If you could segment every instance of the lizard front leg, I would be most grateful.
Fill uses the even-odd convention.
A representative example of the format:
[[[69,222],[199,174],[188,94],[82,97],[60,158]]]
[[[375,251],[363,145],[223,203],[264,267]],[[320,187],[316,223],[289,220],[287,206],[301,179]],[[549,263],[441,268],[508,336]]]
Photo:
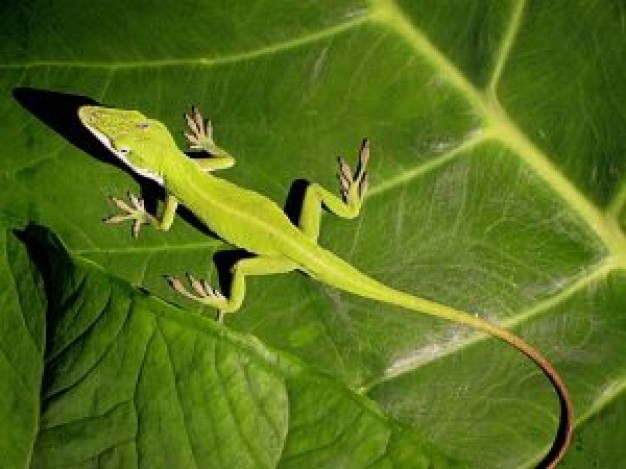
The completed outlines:
[[[367,166],[369,159],[369,144],[366,138],[362,143],[359,152],[359,162],[354,174],[349,166],[343,159],[339,157],[339,170],[338,174],[341,187],[341,199],[316,183],[310,184],[307,188],[304,196],[298,224],[299,228],[307,235],[316,241],[319,235],[322,206],[324,206],[333,213],[338,216],[349,219],[354,218],[359,214],[368,186]]]
[[[143,224],[148,224],[160,230],[165,231],[169,230],[173,222],[178,204],[178,200],[171,194],[167,195],[162,212],[160,216],[153,216],[146,211],[144,200],[135,196],[129,192],[128,197],[130,201],[130,205],[126,202],[117,198],[112,198],[113,203],[123,212],[107,218],[104,221],[109,224],[118,224],[128,220],[133,220],[132,232],[134,237],[137,238]]]
[[[254,257],[242,259],[236,262],[231,269],[231,277],[228,297],[209,285],[206,281],[198,279],[187,273],[190,286],[195,293],[188,290],[180,279],[173,277],[167,277],[171,287],[177,292],[190,299],[217,309],[218,313],[218,320],[222,320],[223,314],[236,312],[241,307],[245,294],[245,275],[268,275],[288,272],[296,269],[297,265],[286,258],[265,256]]]

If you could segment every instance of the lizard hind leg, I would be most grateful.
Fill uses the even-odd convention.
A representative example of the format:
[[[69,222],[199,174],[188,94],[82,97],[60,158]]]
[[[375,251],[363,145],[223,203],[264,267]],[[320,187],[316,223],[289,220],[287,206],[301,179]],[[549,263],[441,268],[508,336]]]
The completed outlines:
[[[178,293],[190,299],[218,309],[218,317],[220,321],[224,314],[236,312],[242,305],[245,294],[245,276],[250,275],[268,275],[288,272],[296,269],[297,265],[291,261],[281,257],[258,256],[250,258],[241,259],[232,266],[229,293],[228,297],[211,286],[204,280],[198,279],[191,275],[187,275],[189,283],[193,292],[186,288],[180,279],[173,277],[167,277],[170,286]]]
[[[340,217],[350,219],[355,218],[359,214],[368,186],[367,166],[369,159],[369,142],[365,139],[362,143],[359,152],[359,162],[357,168],[353,173],[349,165],[340,157],[339,162],[339,170],[338,174],[340,182],[341,198],[335,195],[316,183],[309,184],[304,195],[298,225],[302,232],[316,241],[319,236],[322,207],[326,207],[331,212]]]

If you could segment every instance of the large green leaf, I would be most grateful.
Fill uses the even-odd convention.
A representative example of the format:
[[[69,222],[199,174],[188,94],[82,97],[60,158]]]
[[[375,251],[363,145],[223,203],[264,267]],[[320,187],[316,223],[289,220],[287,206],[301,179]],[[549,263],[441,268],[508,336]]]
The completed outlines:
[[[3,248],[3,256],[0,265],[0,284],[2,285],[0,319],[0,422],[0,467],[5,468],[27,467],[33,444],[37,434],[40,410],[40,392],[43,373],[44,353],[45,302],[43,298],[39,275],[29,260],[25,248],[12,233],[5,231],[4,226],[0,232],[0,241]]]
[[[200,316],[182,311],[136,290],[123,281],[111,277],[88,261],[71,261],[58,242],[35,228],[26,232],[30,248],[44,275],[49,302],[45,384],[42,389],[43,413],[32,461],[32,468],[79,467],[136,467],[167,468],[175,467],[308,468],[335,467],[416,468],[460,468],[401,426],[387,419],[368,400],[283,355],[269,350],[253,339],[236,334]]]
[[[120,170],[78,127],[73,112],[82,95],[109,105],[138,109],[167,123],[181,143],[182,112],[195,103],[215,121],[217,141],[238,157],[238,165],[223,176],[282,202],[292,181],[304,177],[333,188],[336,153],[354,155],[362,135],[372,141],[371,192],[362,215],[355,223],[324,217],[320,243],[391,286],[471,312],[510,327],[549,356],[569,385],[577,412],[577,434],[565,468],[616,467],[623,459],[626,330],[624,270],[626,259],[625,112],[623,6],[621,2],[576,0],[568,2],[401,0],[302,2],[158,2],[97,2],[89,6],[68,0],[60,2],[4,2],[0,19],[1,106],[0,213],[7,228],[36,222],[57,232],[78,266],[97,264],[104,269],[82,307],[102,311],[104,298],[116,305],[133,298],[154,301],[122,289],[101,291],[115,276],[189,309],[199,309],[171,295],[162,275],[188,272],[214,279],[211,256],[229,247],[201,231],[188,213],[166,234],[145,230],[136,242],[127,229],[98,223],[113,210],[106,197],[141,190],[150,197],[157,191]],[[344,294],[298,274],[252,279],[243,311],[227,320],[224,343],[208,320],[182,310],[166,312],[160,345],[151,354],[127,348],[129,360],[144,357],[156,371],[169,366],[169,377],[197,334],[239,356],[267,358],[265,346],[278,356],[299,357],[309,377],[324,372],[329,387],[347,396],[385,432],[406,424],[446,453],[472,467],[531,468],[548,449],[559,419],[556,399],[544,377],[515,351],[466,329]],[[0,324],[3,378],[1,435],[12,435],[7,467],[41,466],[52,432],[57,431],[82,460],[109,467],[130,467],[102,452],[107,443],[139,444],[144,431],[159,433],[171,425],[172,458],[183,437],[199,438],[195,431],[225,432],[219,419],[198,420],[199,429],[176,427],[185,411],[157,400],[140,429],[126,421],[132,406],[116,383],[143,382],[116,374],[112,363],[84,369],[111,339],[112,329],[90,329],[89,340],[76,340],[82,323],[67,328],[71,362],[56,362],[55,345],[47,344],[42,362],[43,303],[36,274],[9,230],[0,273],[11,288],[3,289]],[[211,392],[210,370],[188,388],[146,379],[140,391],[168,398],[177,389],[184,409],[197,404],[201,385]],[[160,312],[119,306],[111,316],[113,324],[123,313],[144,320],[138,329],[125,327],[125,343],[140,347],[142,335],[155,330]],[[306,416],[323,411],[326,402],[306,385],[294,385],[283,399],[307,407]],[[268,435],[254,435],[253,447],[270,466],[279,460]],[[97,398],[63,391],[79,376]],[[282,367],[268,367],[260,393],[273,387],[272,375],[284,378]],[[420,454],[421,442],[400,436],[403,454]],[[337,454],[358,458],[349,445],[333,439]],[[235,332],[252,334],[265,344],[256,348]],[[244,434],[260,422],[241,420],[237,428]],[[34,394],[43,378],[42,416]],[[355,439],[367,423],[353,422]]]

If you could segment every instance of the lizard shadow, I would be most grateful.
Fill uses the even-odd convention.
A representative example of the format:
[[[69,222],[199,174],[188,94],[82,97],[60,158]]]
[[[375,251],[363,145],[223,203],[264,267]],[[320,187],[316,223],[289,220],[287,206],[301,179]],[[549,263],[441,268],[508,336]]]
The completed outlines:
[[[60,135],[77,148],[90,155],[99,161],[109,163],[123,169],[122,163],[114,161],[108,151],[90,133],[80,122],[77,113],[80,106],[87,105],[99,105],[97,101],[83,96],[25,87],[21,87],[13,89],[13,98],[24,108],[54,131]]]

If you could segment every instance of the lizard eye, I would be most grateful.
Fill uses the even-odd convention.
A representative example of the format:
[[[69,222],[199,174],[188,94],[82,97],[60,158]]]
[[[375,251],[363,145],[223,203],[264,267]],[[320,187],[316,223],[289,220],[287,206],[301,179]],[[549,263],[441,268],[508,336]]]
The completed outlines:
[[[129,147],[120,147],[118,150],[118,152],[125,156],[129,154],[131,150]]]
[[[144,130],[149,128],[149,123],[147,122],[141,122],[136,125],[137,128]]]

